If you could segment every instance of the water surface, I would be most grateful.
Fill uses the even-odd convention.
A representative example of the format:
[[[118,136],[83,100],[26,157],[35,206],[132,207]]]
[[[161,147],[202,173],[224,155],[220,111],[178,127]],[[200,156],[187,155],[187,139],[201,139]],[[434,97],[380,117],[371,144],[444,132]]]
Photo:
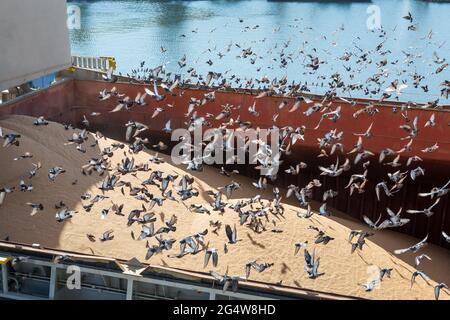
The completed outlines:
[[[224,72],[228,71],[227,75],[237,74],[241,81],[252,78],[288,76],[289,80],[307,82],[312,92],[322,93],[326,90],[330,75],[340,72],[346,84],[365,84],[368,77],[378,70],[375,63],[387,58],[386,74],[381,77],[383,90],[394,79],[406,80],[409,86],[400,99],[404,100],[427,101],[439,98],[439,83],[450,78],[448,69],[437,75],[433,74],[439,65],[433,61],[433,52],[437,50],[439,58],[449,59],[450,33],[450,4],[429,3],[417,0],[331,1],[224,1],[180,1],[124,0],[106,1],[70,1],[81,7],[81,30],[71,30],[70,35],[73,55],[114,56],[118,63],[118,71],[125,73],[138,66],[141,61],[146,61],[146,66],[153,67],[166,63],[168,70],[178,73],[185,72],[187,68],[180,71],[177,61],[186,53],[188,66],[193,66],[200,75],[209,71]],[[366,10],[371,5],[377,5],[381,10],[381,23],[388,36],[381,38],[380,32],[367,30],[366,21],[369,16]],[[384,40],[382,51],[390,52],[383,57],[373,53],[368,56],[374,63],[356,65],[356,59],[362,54],[356,46],[364,51],[372,50]],[[310,52],[322,61],[326,61],[313,75],[304,66],[308,61],[304,56]],[[411,77],[414,72],[422,74],[427,78],[419,85],[429,87],[429,92],[413,87]],[[408,21],[402,18],[409,10],[414,17],[413,23],[418,23],[416,31],[407,31]],[[253,65],[248,58],[237,58],[245,48],[251,48],[255,54]],[[406,57],[402,51],[415,54],[415,63],[409,64],[404,61]],[[286,68],[280,68],[280,51],[290,60]],[[346,52],[352,52],[356,55],[347,62],[338,59]],[[362,92],[352,92],[352,96],[380,97],[380,93],[367,95]],[[351,67],[355,77],[351,78],[345,68]],[[431,30],[432,39],[425,38]],[[219,59],[218,52],[226,55]],[[399,60],[396,66],[390,63]],[[212,65],[207,64],[208,59],[212,61]],[[449,103],[441,97],[441,102]],[[231,51],[225,52],[229,45]]]

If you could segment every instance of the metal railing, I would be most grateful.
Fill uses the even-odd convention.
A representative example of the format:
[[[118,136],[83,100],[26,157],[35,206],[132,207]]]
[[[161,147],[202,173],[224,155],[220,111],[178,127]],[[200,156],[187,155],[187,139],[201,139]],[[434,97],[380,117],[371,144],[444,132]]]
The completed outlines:
[[[117,67],[116,61],[114,57],[90,57],[76,56],[72,56],[72,66],[78,68],[101,71],[106,72],[111,69],[116,70],[116,65]]]
[[[200,285],[188,283],[183,281],[160,279],[153,277],[139,277],[109,270],[86,267],[79,265],[81,272],[86,275],[96,275],[109,278],[124,279],[127,283],[126,290],[95,284],[83,283],[82,288],[95,290],[99,292],[103,291],[106,293],[122,295],[126,300],[130,300],[138,298],[163,299],[170,299],[170,297],[160,296],[144,290],[140,292],[134,291],[134,284],[139,283],[146,283],[160,286],[164,289],[175,288],[181,291],[193,291],[207,294],[210,300],[215,300],[217,295],[221,295],[225,298],[263,300],[271,300],[279,298],[275,296],[242,292],[228,292],[224,293],[221,288],[212,288]],[[0,288],[0,298],[15,299],[47,299],[52,300],[57,297],[58,284],[66,284],[57,279],[57,270],[66,270],[68,266],[38,259],[28,258],[26,263],[37,266],[51,267],[50,277],[22,274],[8,271],[6,264],[0,265],[2,281],[2,288]],[[49,292],[48,297],[44,298],[33,293],[24,294],[19,292],[10,292],[8,286],[8,280],[11,275],[23,275],[22,280],[31,279],[43,281],[49,284]],[[78,292],[78,298],[83,298],[83,292]]]

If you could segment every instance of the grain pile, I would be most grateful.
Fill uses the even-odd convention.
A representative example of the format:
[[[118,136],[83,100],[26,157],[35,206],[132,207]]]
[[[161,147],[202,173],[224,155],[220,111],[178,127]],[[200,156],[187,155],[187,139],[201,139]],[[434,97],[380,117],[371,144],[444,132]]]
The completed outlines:
[[[206,192],[218,189],[233,180],[241,184],[242,188],[234,192],[230,199],[222,198],[229,204],[260,194],[265,201],[273,198],[272,187],[260,192],[251,185],[252,180],[235,174],[230,178],[219,174],[216,169],[208,167],[201,173],[184,171],[184,167],[172,165],[168,162],[157,164],[148,161],[152,152],[145,151],[133,156],[136,164],[147,163],[152,171],[159,170],[167,174],[178,175],[178,180],[169,187],[178,201],[165,200],[162,207],[156,206],[151,210],[156,216],[155,229],[160,228],[173,215],[177,215],[176,231],[164,234],[162,238],[173,238],[177,240],[172,249],[153,256],[147,262],[152,264],[202,272],[214,271],[223,274],[245,276],[245,264],[255,260],[259,263],[275,263],[272,267],[260,273],[252,271],[249,279],[275,285],[282,280],[282,285],[294,288],[303,288],[372,299],[434,299],[433,287],[437,284],[433,280],[428,284],[419,277],[411,289],[414,255],[401,256],[404,261],[391,253],[393,249],[408,247],[419,240],[390,231],[383,231],[370,238],[362,250],[358,250],[352,254],[348,236],[351,229],[369,230],[358,222],[348,219],[342,213],[335,213],[331,218],[315,215],[308,219],[297,217],[296,212],[304,212],[291,200],[284,204],[285,212],[282,216],[270,214],[265,232],[256,233],[244,225],[240,227],[238,214],[227,206],[223,214],[212,210],[210,215],[195,213],[187,209],[192,204],[203,204],[207,209],[214,198]],[[100,151],[116,142],[109,139],[98,139],[98,146],[89,147],[95,140],[94,135],[89,136],[85,154],[77,150],[74,145],[63,145],[72,134],[73,130],[67,130],[60,124],[50,122],[47,126],[33,126],[33,118],[22,116],[12,116],[0,121],[0,125],[5,133],[15,132],[21,134],[20,145],[0,149],[0,187],[16,185],[16,191],[7,195],[0,209],[0,237],[23,243],[39,243],[44,247],[125,259],[136,258],[144,263],[147,251],[146,239],[151,247],[158,243],[154,236],[140,241],[132,239],[131,232],[137,239],[143,227],[137,222],[127,227],[127,216],[130,211],[149,205],[128,195],[128,187],[123,195],[120,188],[105,192],[106,199],[95,204],[89,213],[85,211],[80,196],[89,191],[93,196],[103,194],[98,188],[104,178],[95,173],[86,176],[81,174],[81,168],[92,158],[98,158]],[[218,266],[203,268],[204,252],[179,258],[168,257],[179,252],[179,240],[189,235],[195,234],[208,229],[205,241],[209,248],[216,248],[219,253]],[[433,262],[423,262],[423,270],[438,282],[449,282],[450,255],[448,251],[429,244],[421,253],[426,253],[433,258]],[[315,279],[309,279],[304,269],[303,248],[295,257],[293,244],[308,241],[307,249],[320,258],[319,272],[325,273]],[[200,195],[181,202],[175,189],[180,178],[186,174],[193,176],[195,180],[194,185]],[[384,278],[379,288],[367,293],[362,286],[379,268],[393,268],[391,278]],[[64,222],[57,222],[55,218],[56,206],[61,200],[72,210],[78,211],[72,218]],[[124,175],[119,180],[129,182],[135,187],[150,176],[150,171]],[[224,253],[224,245],[228,242],[224,231],[227,224],[237,228],[237,244],[227,244],[228,252]],[[317,231],[311,230],[310,225],[318,228],[334,239],[327,244],[314,244]],[[116,215],[110,211],[105,219],[101,217],[102,210],[110,208],[112,204],[124,204],[123,212],[125,216]],[[52,183],[47,176],[49,168],[60,166],[67,171],[60,175]],[[116,150],[110,159],[113,169],[123,158],[127,148]],[[27,202],[41,203],[45,208],[32,217]],[[17,188],[21,179],[34,185],[32,192],[20,192]],[[43,166],[32,179],[28,181],[28,173],[38,161]],[[110,241],[98,241],[105,230],[113,230],[114,239]],[[221,221],[222,227],[214,234],[209,221]],[[148,185],[148,192],[161,196],[158,186]],[[34,156],[30,159],[12,160],[28,151]],[[86,234],[93,234],[97,240],[91,243]],[[449,295],[442,290],[441,299],[450,299]],[[286,193],[282,190],[283,199]]]

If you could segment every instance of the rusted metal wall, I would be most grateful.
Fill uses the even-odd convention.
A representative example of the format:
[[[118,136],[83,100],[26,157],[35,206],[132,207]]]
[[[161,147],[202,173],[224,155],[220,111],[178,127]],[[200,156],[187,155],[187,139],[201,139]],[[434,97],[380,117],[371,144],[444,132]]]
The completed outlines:
[[[74,114],[71,110],[74,99],[74,80],[68,79],[41,91],[31,92],[8,102],[0,105],[0,117],[3,117],[12,114],[35,116],[43,116],[51,120],[59,122],[71,122],[76,120],[71,118]]]

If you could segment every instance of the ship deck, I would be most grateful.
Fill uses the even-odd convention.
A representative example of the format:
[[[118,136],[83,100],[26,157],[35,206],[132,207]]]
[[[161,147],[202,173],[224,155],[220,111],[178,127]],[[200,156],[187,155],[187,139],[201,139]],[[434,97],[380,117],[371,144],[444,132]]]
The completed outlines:
[[[409,290],[414,255],[394,256],[389,252],[415,243],[428,233],[431,244],[423,251],[433,256],[433,264],[425,267],[425,271],[437,282],[449,282],[448,271],[449,252],[440,236],[441,230],[449,230],[448,201],[445,197],[436,208],[436,214],[429,221],[413,217],[410,224],[396,231],[385,231],[371,239],[367,255],[351,255],[344,240],[351,229],[365,229],[360,220],[363,214],[375,218],[386,203],[377,203],[371,191],[351,199],[343,188],[348,178],[345,176],[335,181],[322,178],[323,188],[333,188],[342,194],[331,202],[334,209],[332,219],[319,217],[317,222],[339,239],[331,248],[321,248],[323,266],[329,270],[325,276],[312,283],[306,279],[301,258],[292,257],[293,242],[313,236],[299,230],[307,229],[308,222],[302,222],[297,218],[276,222],[279,228],[289,230],[286,234],[254,235],[240,228],[239,232],[247,250],[232,249],[243,259],[233,259],[232,255],[220,257],[224,262],[217,271],[223,273],[228,269],[231,274],[242,274],[246,260],[270,258],[282,262],[274,270],[242,283],[244,288],[255,286],[265,292],[282,292],[290,296],[307,297],[312,293],[327,298],[379,298],[432,299],[433,293],[432,287],[422,283]],[[170,113],[166,112],[156,119],[151,119],[154,104],[149,107],[113,114],[108,113],[114,106],[106,102],[99,103],[97,96],[99,91],[105,88],[104,82],[93,80],[67,79],[47,89],[32,93],[0,107],[1,126],[21,133],[29,140],[27,145],[42,144],[40,157],[55,155],[61,166],[71,168],[61,180],[69,186],[79,173],[79,167],[95,152],[84,155],[75,150],[65,151],[64,146],[55,147],[65,138],[61,127],[40,140],[40,132],[16,115],[43,116],[54,122],[80,124],[83,115],[98,112],[108,115],[108,121],[93,117],[89,118],[91,131],[99,130],[111,139],[123,140],[123,126],[130,118],[150,125],[149,137],[151,141],[170,140],[160,129],[169,118],[175,128],[184,122],[184,107],[191,96],[199,98],[206,92],[202,89],[184,88],[183,101],[176,101],[177,107]],[[116,217],[108,220],[108,225],[100,225],[99,212],[81,216],[72,222],[62,226],[54,221],[54,215],[51,211],[41,220],[32,220],[23,204],[26,199],[25,194],[14,194],[18,198],[8,202],[11,207],[0,209],[7,218],[1,226],[1,237],[11,236],[9,251],[33,250],[30,245],[37,242],[46,251],[71,252],[99,259],[106,258],[122,262],[136,257],[145,262],[145,247],[130,250],[135,244],[129,236],[130,230],[121,227],[123,221]],[[417,149],[432,145],[437,138],[440,146],[436,152],[424,155],[424,164],[427,174],[419,183],[409,184],[405,187],[401,198],[394,201],[388,199],[388,205],[394,209],[399,205],[422,204],[414,195],[419,190],[428,190],[435,185],[444,184],[448,178],[442,171],[448,168],[450,139],[444,133],[450,120],[448,110],[433,110],[411,109],[411,116],[418,115],[422,122],[434,111],[439,125],[417,140]],[[305,161],[313,168],[317,165],[326,163],[326,159],[317,158],[316,138],[333,129],[363,132],[373,120],[366,115],[355,121],[351,115],[358,106],[343,106],[343,118],[349,118],[348,122],[324,123],[319,130],[307,130],[308,141],[294,149],[289,161]],[[212,279],[202,267],[203,254],[185,260],[169,259],[161,255],[149,262],[153,271],[168,273],[177,278],[184,272],[191,273],[197,279]],[[374,128],[374,137],[365,147],[376,153],[386,146],[379,138],[394,144],[401,136],[399,115],[392,112],[392,107],[401,103],[389,103],[389,106],[379,106],[379,116],[385,118],[386,128]],[[372,264],[381,267],[385,264],[394,265],[397,275],[394,282],[387,284],[386,290],[366,294],[358,285],[367,278],[367,267]],[[77,192],[70,192],[56,185],[38,195],[47,195],[45,206],[51,208],[59,198],[82,212],[81,203],[77,197],[87,190],[94,190],[99,181],[91,177],[76,186]],[[241,105],[244,114],[255,97],[249,92],[217,92],[215,101],[207,112],[218,112],[222,103]],[[182,219],[177,239],[207,227],[210,219],[206,216],[192,221],[192,217],[184,217],[176,207],[164,209],[166,218],[175,211]],[[228,178],[217,174],[216,169],[207,167],[207,175],[195,174],[203,191],[225,185]],[[85,233],[98,234],[109,228],[116,229],[122,244],[88,243]],[[288,116],[280,116],[278,125],[305,126],[310,127],[317,124],[318,118],[307,119],[299,114],[294,120]],[[312,170],[296,178],[280,175],[280,187],[293,183],[303,185],[318,173]],[[255,194],[248,177],[236,176],[236,180],[244,186],[232,199],[245,198]],[[352,272],[356,274],[350,284],[336,273],[340,264],[344,269],[350,258],[357,267]],[[115,83],[106,86],[114,86],[131,97],[143,90],[143,84]],[[277,107],[282,97],[264,97],[258,105],[263,114]],[[18,167],[7,173],[11,180],[18,179],[25,167]],[[252,125],[263,127],[271,125],[270,120],[262,116]],[[379,179],[384,168],[380,167],[369,174],[369,179]],[[246,176],[255,177],[258,173],[248,167],[239,169]],[[299,210],[291,198],[286,205],[289,211]],[[211,243],[221,249],[223,245],[219,237]],[[164,168],[183,174],[183,167]],[[231,214],[224,216],[224,223],[232,223]],[[353,145],[353,138],[342,141],[346,145]],[[270,200],[270,189],[261,194]],[[173,102],[169,95],[162,105]],[[284,279],[283,286],[277,288],[277,283]],[[285,247],[283,240],[288,238],[290,243]],[[15,248],[14,243],[25,244]],[[10,183],[2,177],[1,182]],[[392,148],[401,147],[400,143]]]
[[[294,176],[281,173],[277,180],[277,184],[285,187],[291,184],[303,186],[319,174],[318,166],[328,166],[330,161],[326,157],[318,158],[318,149],[317,140],[333,129],[346,132],[342,140],[346,153],[352,149],[358,138],[351,133],[363,133],[376,118],[377,121],[372,130],[373,138],[364,140],[364,148],[376,154],[371,161],[371,168],[368,172],[368,185],[364,193],[349,197],[346,187],[351,174],[365,171],[360,164],[337,178],[322,177],[323,190],[331,189],[339,191],[339,195],[330,201],[331,206],[361,221],[364,214],[375,221],[386,206],[396,209],[401,207],[420,208],[428,205],[428,199],[416,197],[418,192],[425,192],[436,186],[443,186],[450,178],[447,173],[450,163],[450,109],[448,105],[436,110],[423,109],[419,106],[408,109],[408,119],[419,118],[419,136],[414,139],[413,152],[408,152],[401,155],[400,162],[404,164],[409,156],[418,155],[424,160],[418,164],[425,170],[426,174],[415,181],[407,179],[400,193],[393,197],[382,197],[381,201],[376,201],[375,184],[388,178],[386,174],[399,169],[384,165],[379,165],[377,160],[380,151],[388,147],[394,150],[400,150],[409,140],[400,140],[407,135],[399,126],[405,123],[399,108],[406,102],[381,102],[365,99],[350,99],[357,103],[353,105],[338,99],[332,104],[342,106],[342,115],[338,122],[323,121],[318,130],[313,129],[320,120],[321,114],[317,113],[305,118],[302,112],[307,108],[303,104],[296,113],[280,112],[277,127],[289,126],[296,127],[306,125],[305,141],[299,142],[292,148],[292,154],[285,159],[281,171],[300,161],[308,163],[308,167],[302,175]],[[133,109],[132,113],[124,112],[108,113],[115,105],[113,101],[98,102],[98,92],[106,88],[116,87],[119,92],[124,92],[131,98],[144,91],[145,84],[129,83],[124,77],[121,82],[110,84],[94,79],[100,76],[95,73],[81,70],[75,77],[41,92],[27,96],[11,105],[7,104],[0,108],[0,117],[12,114],[21,114],[33,116],[42,115],[51,120],[63,123],[73,123],[80,127],[83,116],[95,112],[108,114],[108,122],[101,117],[89,117],[92,131],[98,130],[113,139],[124,140],[123,127],[130,119],[150,125],[147,136],[153,141],[163,141],[169,145],[174,145],[169,136],[161,131],[165,124],[170,118],[173,128],[185,127],[185,113],[191,97],[202,98],[207,89],[187,87],[182,89],[185,94],[181,97],[167,96],[165,100],[159,103],[151,102],[151,106]],[[237,111],[233,111],[232,118],[241,115],[242,119],[252,119],[253,127],[267,128],[272,126],[272,115],[282,100],[290,102],[286,110],[293,104],[294,98],[271,96],[258,99],[258,110],[261,115],[257,118],[249,116],[248,106],[252,105],[258,92],[247,90],[225,92],[217,91],[215,101],[208,104],[208,108],[197,109],[199,116],[209,113],[219,114],[222,105],[229,104],[242,107]],[[398,229],[402,233],[422,238],[428,233],[430,242],[450,248],[441,235],[441,230],[450,230],[450,200],[446,197],[434,208],[435,214],[430,220],[423,216],[412,216],[412,222]],[[352,114],[371,103],[380,111],[373,117],[364,113],[356,119]],[[240,165],[240,173],[256,179],[260,173],[251,166]],[[164,107],[171,102],[177,106],[164,112],[154,119],[151,118],[155,107]],[[422,128],[433,112],[436,118],[436,127]],[[436,143],[440,146],[433,153],[424,153],[420,151]],[[311,95],[313,101],[320,101],[324,97]],[[213,121],[211,126],[219,126],[223,121]],[[322,194],[316,193],[313,197],[318,201]],[[347,157],[342,155],[342,161]]]

